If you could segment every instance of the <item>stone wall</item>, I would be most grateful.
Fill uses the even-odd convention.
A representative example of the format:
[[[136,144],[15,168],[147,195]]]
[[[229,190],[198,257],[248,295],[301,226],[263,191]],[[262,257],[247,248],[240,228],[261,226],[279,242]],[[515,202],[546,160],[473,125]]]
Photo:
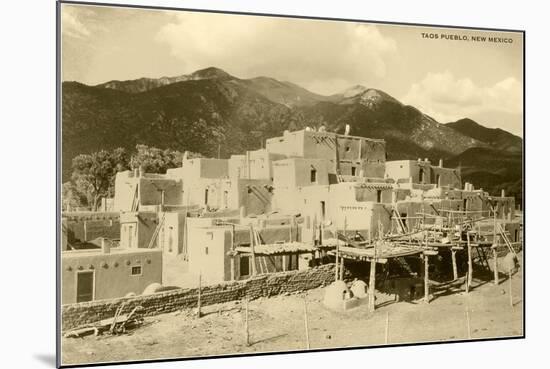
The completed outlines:
[[[259,275],[247,280],[231,282],[216,285],[206,286],[201,289],[201,305],[203,306],[243,299],[247,297],[252,299],[302,291],[327,285],[334,281],[334,264],[329,264],[302,271],[291,271],[278,273]],[[62,327],[63,331],[104,319],[113,317],[118,307],[124,302],[123,314],[127,313],[140,304],[144,308],[143,315],[150,316],[166,313],[188,308],[195,308],[197,304],[198,288],[180,289],[145,296],[138,296],[130,298],[121,298],[66,305],[62,305]]]

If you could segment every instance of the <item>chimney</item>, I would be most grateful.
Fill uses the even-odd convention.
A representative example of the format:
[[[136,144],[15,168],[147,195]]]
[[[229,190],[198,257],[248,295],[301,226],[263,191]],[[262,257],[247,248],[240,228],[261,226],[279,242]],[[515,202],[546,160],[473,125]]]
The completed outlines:
[[[110,243],[105,241],[107,240],[104,238],[102,238],[101,241],[101,249],[103,254],[110,254]]]
[[[465,182],[464,185],[464,191],[468,191],[468,187],[469,183],[467,182]]]
[[[501,189],[501,197],[506,197],[505,194],[505,190],[503,189]]]
[[[443,159],[439,159],[439,167],[442,168],[443,168]]]

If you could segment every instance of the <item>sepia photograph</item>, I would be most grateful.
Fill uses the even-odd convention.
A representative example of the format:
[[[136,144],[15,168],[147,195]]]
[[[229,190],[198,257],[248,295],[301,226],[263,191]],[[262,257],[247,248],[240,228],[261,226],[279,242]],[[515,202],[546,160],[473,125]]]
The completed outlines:
[[[524,259],[524,31],[340,19],[58,1],[57,5],[58,119],[58,230],[57,259],[58,367],[367,348],[420,344],[525,338]]]

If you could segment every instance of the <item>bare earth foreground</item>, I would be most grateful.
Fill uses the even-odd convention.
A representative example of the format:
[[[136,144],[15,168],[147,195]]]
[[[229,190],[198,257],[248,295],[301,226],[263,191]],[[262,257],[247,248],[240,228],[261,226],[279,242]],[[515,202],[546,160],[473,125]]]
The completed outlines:
[[[134,331],[122,336],[89,336],[82,338],[63,338],[62,345],[63,364],[179,358],[306,349],[306,341],[304,311],[304,295],[307,302],[308,330],[311,349],[378,345],[386,344],[386,320],[389,344],[521,336],[523,332],[522,293],[522,271],[513,275],[512,282],[513,307],[510,306],[509,279],[501,280],[500,285],[474,279],[474,289],[467,294],[450,287],[432,287],[433,296],[429,305],[419,301],[414,303],[389,301],[386,294],[377,295],[377,308],[374,314],[368,314],[366,304],[345,312],[333,312],[322,305],[324,289],[320,288],[297,295],[289,295],[251,301],[249,305],[249,334],[250,346],[246,344],[244,325],[245,310],[242,301],[203,307],[201,319],[196,317],[196,310],[188,310],[146,318],[144,325]],[[468,334],[468,315],[470,322],[470,334]]]

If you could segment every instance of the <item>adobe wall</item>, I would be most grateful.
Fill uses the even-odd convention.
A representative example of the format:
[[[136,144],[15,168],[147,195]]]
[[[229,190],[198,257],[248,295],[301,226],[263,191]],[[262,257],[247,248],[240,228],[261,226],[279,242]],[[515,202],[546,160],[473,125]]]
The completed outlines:
[[[189,234],[189,244],[193,246],[188,248],[189,262],[189,272],[193,274],[201,275],[204,282],[208,284],[217,283],[231,279],[230,261],[227,252],[231,249],[232,235],[231,227],[209,227],[207,228],[195,228]]]
[[[204,306],[238,300],[245,298],[253,299],[303,291],[327,285],[334,281],[334,264],[328,264],[311,269],[259,275],[250,279],[203,287],[201,291],[201,305]],[[123,314],[130,311],[136,306],[142,306],[144,315],[149,316],[172,312],[182,309],[195,308],[197,304],[198,288],[191,288],[163,292],[152,295],[131,297],[66,305],[61,307],[62,329],[64,331],[86,324],[113,317],[117,309],[124,301],[125,305]]]
[[[276,189],[293,189],[297,187],[300,187],[316,185],[329,185],[329,161],[322,159],[312,159],[292,158],[290,159],[278,160],[273,163],[273,171],[274,179],[273,184]],[[315,181],[312,181],[311,173],[312,169],[316,171],[315,176]]]
[[[113,249],[112,253],[106,254],[100,250],[96,252],[84,251],[71,251],[62,253],[61,270],[61,276],[62,304],[76,303],[77,295],[77,274],[81,272],[94,272],[95,277],[94,286],[94,300],[98,300],[125,296],[129,292],[140,294],[150,283],[162,283],[162,252],[158,250],[141,250],[137,252],[123,252]],[[131,275],[132,266],[141,266],[141,275]]]
[[[234,205],[237,209],[244,207],[245,211],[245,215],[252,214],[262,214],[270,211],[272,207],[272,200],[273,194],[271,190],[272,186],[271,180],[253,179],[239,179],[233,189],[233,197],[235,198]]]
[[[114,209],[114,211],[130,211],[136,194],[136,188],[138,185],[138,178],[134,177],[134,173],[131,171],[124,171],[122,172],[118,172],[115,177]]]
[[[100,237],[111,239],[118,239],[120,236],[120,214],[117,212],[66,212],[62,214],[63,220],[62,234],[66,239],[69,244],[77,242],[81,242],[90,241]]]
[[[162,192],[164,192],[164,204],[177,205],[182,204],[182,182],[171,179],[159,178],[153,178],[141,177],[139,180],[139,195],[140,205],[160,205],[162,202]]]

